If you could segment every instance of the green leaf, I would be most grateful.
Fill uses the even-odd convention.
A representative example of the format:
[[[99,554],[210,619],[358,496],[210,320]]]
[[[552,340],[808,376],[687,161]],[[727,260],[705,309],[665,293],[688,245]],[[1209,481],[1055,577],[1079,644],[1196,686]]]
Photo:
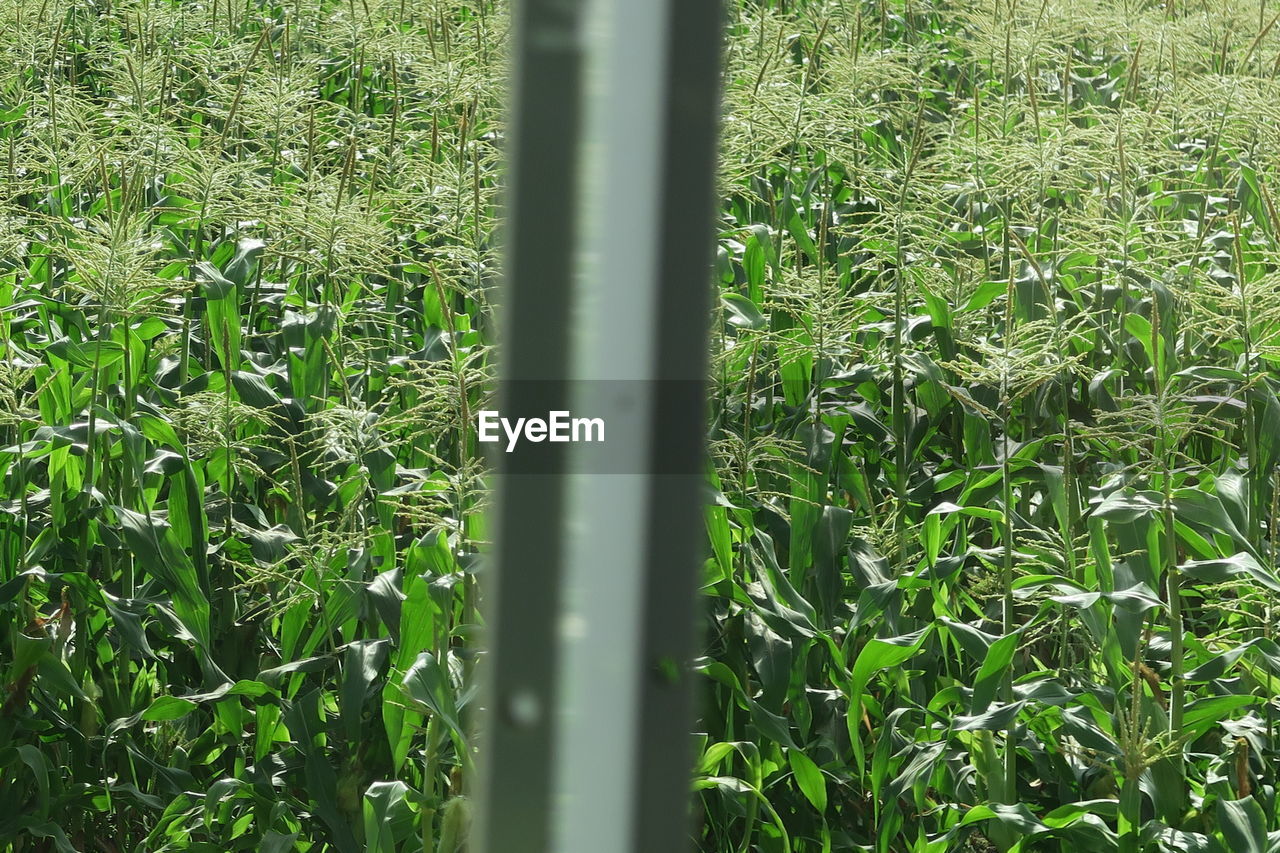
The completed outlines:
[[[728,324],[741,328],[757,330],[767,327],[767,321],[756,305],[747,297],[734,293],[721,293],[721,302],[728,313]]]
[[[1273,571],[1263,566],[1251,554],[1241,552],[1226,558],[1184,562],[1179,568],[1186,575],[1206,583],[1221,583],[1232,577],[1246,576],[1272,592],[1280,592],[1280,580]]]
[[[1004,296],[1007,292],[1008,285],[1006,281],[988,280],[981,283],[974,291],[964,305],[960,312],[966,312],[978,310],[985,308],[989,305],[998,297]]]
[[[972,712],[979,715],[985,711],[993,699],[1004,674],[1009,668],[1020,638],[1020,632],[1015,632],[998,639],[990,646],[975,679]]]
[[[899,666],[917,653],[932,630],[932,624],[909,634],[884,639],[874,638],[868,641],[856,659],[851,673],[850,694],[850,706],[847,718],[847,726],[854,749],[859,774],[863,771],[864,756],[858,724],[861,720],[864,690],[871,677],[876,673],[887,668]]]
[[[258,257],[262,254],[266,244],[261,239],[245,237],[237,241],[235,254],[227,264],[225,271],[226,279],[242,287],[248,284],[252,279]]]
[[[802,751],[797,749],[788,749],[788,760],[798,786],[806,798],[820,814],[825,812],[827,805],[827,796],[826,781],[822,772],[814,762]]]
[[[1015,702],[1004,704],[999,704],[976,715],[962,715],[954,717],[953,728],[958,731],[997,731],[1009,729],[1012,725],[1018,714],[1027,703],[1023,699]]]
[[[173,597],[174,611],[196,642],[208,679],[216,683],[231,681],[217,666],[210,656],[212,641],[210,629],[210,605],[191,559],[177,543],[169,525],[158,518],[145,516],[122,507],[112,507],[120,522],[125,540],[138,563],[139,567],[161,581]]]
[[[799,214],[788,201],[786,207],[790,214],[786,221],[786,228],[800,248],[812,261],[816,262],[818,258],[818,249]]]
[[[154,722],[178,720],[184,717],[197,707],[196,703],[188,699],[171,696],[159,696],[142,712],[141,719]]]
[[[762,736],[772,742],[791,749],[797,748],[792,736],[790,723],[785,717],[772,713],[758,702],[748,699],[748,704],[751,722],[755,726]]]
[[[1240,799],[1232,800],[1219,800],[1217,806],[1218,823],[1227,847],[1233,853],[1267,853],[1268,841],[1265,816],[1260,805],[1251,796]]]
[[[1093,517],[1115,522],[1126,523],[1156,513],[1160,508],[1159,494],[1144,492],[1128,492],[1118,491],[1110,494],[1097,505],[1093,512]]]
[[[412,812],[408,802],[409,788],[402,780],[390,781],[376,781],[369,785],[364,794],[362,812],[366,853],[397,853],[397,843],[404,840],[412,829]]]
[[[448,678],[440,666],[433,651],[420,652],[411,668],[404,674],[403,689],[408,698],[437,716],[446,724],[459,743],[466,743],[466,735],[459,721],[452,686]]]
[[[1260,563],[1264,559],[1256,550],[1251,542],[1237,527],[1219,498],[1215,495],[1193,488],[1182,488],[1174,492],[1173,506],[1175,514],[1187,525],[1212,534],[1222,533],[1230,537],[1237,547],[1241,548]]]

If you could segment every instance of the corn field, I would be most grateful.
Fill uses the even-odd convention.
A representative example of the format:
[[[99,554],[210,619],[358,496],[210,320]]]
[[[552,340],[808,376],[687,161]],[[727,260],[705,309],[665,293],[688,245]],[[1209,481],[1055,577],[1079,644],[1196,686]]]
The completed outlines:
[[[1246,0],[729,0],[724,65],[708,449],[698,717],[690,759],[691,847],[711,853],[1174,851],[1280,852],[1280,642],[1280,473],[1280,7]],[[458,853],[466,849],[473,791],[490,482],[474,419],[496,380],[510,8],[503,0],[0,0],[0,852]]]

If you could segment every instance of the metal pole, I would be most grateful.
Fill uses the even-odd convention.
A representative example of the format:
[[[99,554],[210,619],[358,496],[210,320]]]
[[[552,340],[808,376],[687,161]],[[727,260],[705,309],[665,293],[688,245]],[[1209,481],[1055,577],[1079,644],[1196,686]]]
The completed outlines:
[[[549,850],[551,773],[553,768],[552,717],[557,671],[557,647],[554,616],[559,610],[564,475],[562,445],[550,445],[534,467],[519,457],[503,456],[498,485],[493,572],[485,594],[488,652],[484,666],[486,711],[481,726],[477,820],[473,842],[478,853],[545,853]],[[581,81],[581,0],[516,0],[513,11],[514,58],[513,107],[509,123],[506,258],[503,311],[501,408],[510,411],[566,409],[569,327]]]
[[[586,229],[577,303],[580,338],[573,376],[575,410],[602,418],[610,432],[608,460],[589,459],[575,446],[569,501],[570,541],[565,577],[569,594],[557,787],[556,851],[566,853],[672,853],[690,846],[691,685],[688,663],[693,654],[697,580],[702,549],[703,399],[713,238],[715,154],[721,33],[720,0],[593,0],[588,46]]]
[[[710,271],[720,40],[720,0],[524,0],[516,6],[516,102],[513,125],[501,407],[515,415],[566,409],[605,420],[609,444],[603,457],[572,445],[539,444],[537,453],[501,455],[494,580],[485,603],[490,645],[476,844],[479,853],[668,853],[688,846],[691,678],[696,582],[701,547],[702,423]],[[588,4],[594,26],[582,45],[590,54],[589,145],[578,146],[580,85],[578,25]],[[571,245],[579,227],[585,232],[571,299]],[[585,193],[578,197],[575,157],[587,159]],[[572,315],[576,338],[571,352],[568,320]]]
[[[688,666],[696,647],[697,596],[705,547],[704,502],[704,391],[708,365],[708,325],[712,288],[718,124],[720,105],[722,18],[721,0],[669,0],[672,14],[668,30],[659,239],[657,378],[669,391],[660,395],[651,419],[660,476],[651,483],[647,570],[643,592],[644,616],[639,730],[632,746],[638,763],[638,797],[632,808],[638,817],[632,851],[675,851],[689,848],[692,753],[693,674]]]

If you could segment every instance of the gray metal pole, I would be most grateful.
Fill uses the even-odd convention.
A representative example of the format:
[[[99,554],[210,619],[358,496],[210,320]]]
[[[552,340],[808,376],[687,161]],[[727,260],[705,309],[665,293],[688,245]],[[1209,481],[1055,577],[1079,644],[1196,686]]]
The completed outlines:
[[[708,327],[712,289],[716,201],[717,134],[720,110],[722,0],[670,0],[671,16],[668,32],[659,232],[657,377],[670,391],[660,395],[650,420],[661,474],[651,483],[647,570],[643,588],[643,639],[639,728],[632,745],[638,765],[639,796],[631,808],[638,817],[632,851],[674,851],[690,848],[688,815],[691,800],[693,677],[689,664],[695,652],[697,600],[705,543],[703,512],[704,390],[708,367]]]
[[[565,578],[569,594],[557,787],[556,850],[565,853],[672,853],[689,847],[692,685],[687,663],[693,655],[697,580],[703,541],[702,495],[703,382],[706,370],[708,301],[711,282],[721,17],[719,0],[592,0],[588,60],[586,216],[576,322],[581,335],[574,367],[574,407],[603,419],[610,431],[608,471],[580,467],[572,476],[569,501],[570,542]]]
[[[511,138],[502,408],[516,415],[566,409],[605,420],[609,447],[603,460],[572,445],[538,444],[539,453],[501,455],[494,576],[486,601],[489,645],[476,844],[479,853],[671,853],[688,845],[692,657],[701,532],[703,380],[706,364],[720,40],[720,0],[526,0],[516,5],[516,103]],[[589,54],[589,144],[579,147],[579,22],[588,5],[594,26],[580,44]],[[574,157],[585,154],[587,182],[579,198]],[[575,268],[570,250],[579,228],[586,232]]]
[[[562,445],[551,445],[535,469],[518,457],[503,456],[498,486],[493,571],[484,596],[488,651],[484,665],[486,713],[481,722],[477,821],[473,849],[482,853],[546,853],[549,849],[551,771],[553,766],[552,715],[558,666],[554,616],[559,610],[564,476]],[[582,3],[577,0],[516,0],[513,11],[514,58],[514,104],[509,122],[506,257],[503,311],[501,407],[510,412],[567,408],[569,308],[579,147]]]

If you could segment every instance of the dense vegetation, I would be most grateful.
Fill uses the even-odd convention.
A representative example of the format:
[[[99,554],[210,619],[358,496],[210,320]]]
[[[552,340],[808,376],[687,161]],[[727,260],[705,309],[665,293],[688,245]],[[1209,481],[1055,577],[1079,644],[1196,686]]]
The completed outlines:
[[[1280,31],[1264,1],[738,0],[729,4],[710,432],[716,499],[709,508],[703,700],[695,783],[700,848],[708,851],[1279,850],[1275,525],[1280,521],[1280,223],[1274,181],[1280,173]],[[0,0],[0,851],[458,851],[466,824],[485,495],[470,416],[490,384],[508,10],[486,0],[371,0],[285,5],[126,0]]]

